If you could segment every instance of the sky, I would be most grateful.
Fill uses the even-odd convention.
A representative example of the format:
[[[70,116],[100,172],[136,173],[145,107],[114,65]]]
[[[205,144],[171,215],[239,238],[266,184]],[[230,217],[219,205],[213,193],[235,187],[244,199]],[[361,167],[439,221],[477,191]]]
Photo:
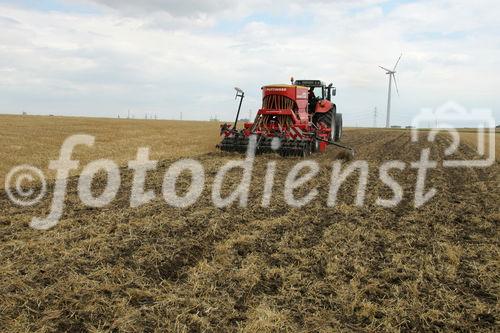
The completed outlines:
[[[0,1],[0,113],[17,114],[21,113],[103,117],[126,117],[128,112],[136,118],[144,118],[146,114],[165,119],[205,120],[215,117],[222,120],[233,120],[237,107],[233,87],[237,86],[247,92],[241,116],[253,117],[260,106],[261,85],[289,82],[291,76],[297,79],[320,79],[337,87],[335,102],[344,119],[344,126],[383,126],[386,112],[388,77],[378,66],[393,67],[401,52],[403,55],[396,74],[399,92],[393,94],[391,123],[405,126],[424,108],[436,108],[451,100],[471,110],[477,108],[491,109],[495,118],[500,121],[500,19],[500,2],[495,0],[388,1],[384,0],[272,0],[237,1],[225,0],[202,1],[192,0],[92,0]]]

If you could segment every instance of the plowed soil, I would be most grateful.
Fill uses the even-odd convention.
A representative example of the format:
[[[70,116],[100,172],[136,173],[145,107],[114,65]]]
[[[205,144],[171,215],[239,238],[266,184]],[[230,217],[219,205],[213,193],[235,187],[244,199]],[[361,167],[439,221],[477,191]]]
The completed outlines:
[[[240,156],[213,152],[196,158],[205,166],[207,178],[203,195],[197,203],[186,209],[170,208],[161,197],[162,176],[174,159],[161,161],[159,169],[149,174],[148,187],[155,190],[158,199],[137,209],[129,206],[131,173],[122,169],[122,188],[111,206],[100,209],[85,208],[78,198],[75,177],[70,180],[64,215],[59,225],[48,231],[32,230],[28,225],[32,216],[47,216],[51,197],[35,208],[20,208],[12,205],[4,192],[0,192],[0,324],[4,331],[233,332],[427,331],[432,330],[495,331],[499,328],[500,263],[499,230],[500,216],[499,163],[484,169],[438,167],[430,171],[426,186],[437,190],[436,196],[419,209],[414,207],[416,171],[408,164],[419,160],[422,147],[432,147],[431,158],[441,162],[449,139],[442,136],[432,145],[423,140],[418,144],[411,143],[408,131],[353,130],[345,132],[344,143],[356,148],[356,159],[367,160],[371,166],[365,205],[359,208],[353,203],[358,180],[354,174],[342,187],[337,206],[326,206],[332,164],[340,150],[331,147],[325,154],[313,156],[322,168],[318,177],[294,192],[298,198],[317,185],[320,194],[313,202],[300,209],[288,207],[283,198],[283,187],[288,171],[301,159],[269,155],[256,157],[248,208],[233,207],[218,209],[211,202],[211,185],[216,172],[226,162]],[[378,179],[378,167],[386,160],[401,160],[407,164],[406,170],[391,173],[405,191],[402,203],[393,209],[375,205],[377,197],[390,198],[393,192]],[[270,208],[261,208],[266,162],[277,160],[278,169]],[[462,145],[456,157],[472,159],[478,158],[471,147]],[[227,192],[237,184],[242,175],[233,171],[225,181]],[[188,176],[177,183],[180,190],[189,186]],[[94,183],[96,190],[102,187],[105,179],[100,178]]]

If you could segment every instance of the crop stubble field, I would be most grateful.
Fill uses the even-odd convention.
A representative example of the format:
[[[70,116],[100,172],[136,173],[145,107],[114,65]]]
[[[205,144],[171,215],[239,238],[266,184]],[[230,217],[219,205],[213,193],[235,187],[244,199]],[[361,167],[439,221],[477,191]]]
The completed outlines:
[[[10,203],[4,191],[0,192],[0,326],[9,331],[179,331],[308,332],[397,330],[476,330],[493,331],[498,330],[500,282],[499,224],[500,220],[499,162],[486,169],[437,169],[430,171],[426,186],[437,188],[437,195],[420,209],[412,207],[417,172],[408,166],[419,159],[421,149],[430,145],[423,140],[418,144],[411,143],[408,131],[365,129],[346,129],[344,143],[357,149],[356,159],[368,160],[370,167],[366,204],[362,207],[354,206],[357,177],[352,177],[342,186],[337,206],[327,208],[326,201],[330,180],[332,162],[339,151],[331,147],[325,154],[312,157],[322,166],[318,177],[294,193],[299,197],[317,185],[320,194],[315,201],[300,209],[290,208],[283,199],[283,186],[287,174],[299,158],[282,159],[273,155],[258,156],[255,161],[248,208],[214,208],[210,198],[211,185],[218,168],[238,155],[215,152],[213,145],[217,142],[217,124],[64,118],[39,118],[46,127],[37,133],[21,131],[34,127],[17,117],[0,117],[2,132],[2,176],[16,163],[32,162],[30,155],[38,156],[34,163],[42,168],[51,159],[56,159],[61,142],[69,134],[80,132],[96,135],[97,146],[76,152],[75,157],[87,161],[97,158],[112,158],[121,163],[134,158],[137,146],[151,146],[152,157],[160,160],[159,169],[149,174],[147,187],[156,191],[157,200],[135,209],[129,207],[131,173],[122,168],[122,187],[115,201],[106,208],[94,209],[83,206],[78,197],[75,176],[69,182],[65,213],[59,225],[45,232],[29,229],[28,224],[32,216],[46,216],[49,210],[50,197],[34,208],[18,208]],[[169,165],[180,157],[194,155],[205,167],[207,177],[204,193],[196,204],[186,209],[168,207],[160,195],[163,176]],[[391,190],[378,180],[378,166],[386,160],[401,160],[407,164],[406,170],[391,173],[404,189],[404,201],[395,208],[381,208],[374,203],[377,197],[391,197]],[[271,206],[264,209],[260,205],[267,162],[276,160],[278,166]],[[432,147],[431,158],[441,160],[449,138],[440,135]],[[229,192],[239,182],[240,173],[234,171],[225,179],[225,191]],[[458,157],[476,158],[470,138],[462,146]],[[189,187],[189,177],[184,177],[177,184],[180,191]],[[97,177],[94,187],[97,191],[104,186],[105,179]],[[180,129],[186,129],[195,139],[189,139]],[[13,149],[23,153],[15,158]]]
[[[102,158],[111,159],[125,166],[127,161],[135,159],[138,147],[150,147],[150,159],[177,158],[196,155],[212,151],[218,140],[219,123],[213,122],[144,120],[65,117],[21,116],[0,115],[0,180],[3,185],[5,175],[15,165],[29,163],[44,170],[48,176],[55,176],[46,170],[50,159],[57,159],[62,142],[69,136],[75,134],[90,134],[96,137],[95,147],[89,147],[81,146],[74,151],[74,158],[80,160],[82,165],[86,165],[90,161]]]

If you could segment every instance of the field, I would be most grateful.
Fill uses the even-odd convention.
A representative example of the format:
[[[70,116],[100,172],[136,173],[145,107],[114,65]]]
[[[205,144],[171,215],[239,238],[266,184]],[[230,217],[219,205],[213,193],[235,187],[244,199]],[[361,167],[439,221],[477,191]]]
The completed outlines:
[[[436,188],[436,196],[420,208],[413,207],[417,171],[409,164],[419,160],[422,148],[431,147],[431,159],[441,161],[450,139],[442,134],[432,146],[424,140],[416,145],[405,130],[352,129],[345,130],[343,142],[355,148],[357,160],[367,160],[370,168],[365,203],[360,208],[354,204],[358,177],[354,175],[341,187],[337,204],[331,208],[326,205],[333,163],[339,151],[331,146],[325,154],[312,156],[321,167],[318,176],[294,192],[296,197],[304,196],[315,186],[319,192],[317,198],[303,208],[291,208],[284,200],[284,184],[288,173],[300,159],[264,155],[255,160],[248,207],[215,208],[211,200],[211,187],[218,170],[227,162],[242,157],[215,151],[218,129],[217,123],[47,118],[0,117],[1,149],[0,178],[15,164],[30,163],[45,168],[49,159],[57,159],[59,146],[67,135],[78,132],[96,135],[96,147],[79,149],[73,157],[82,159],[82,165],[96,158],[112,158],[121,164],[134,157],[139,146],[151,146],[151,157],[160,160],[158,170],[148,173],[147,188],[155,191],[157,199],[138,208],[129,207],[132,175],[125,167],[121,169],[122,185],[117,197],[108,207],[86,208],[78,198],[76,174],[69,182],[64,214],[58,226],[48,231],[29,229],[30,218],[47,216],[50,206],[50,195],[36,207],[22,208],[12,205],[5,192],[0,189],[0,326],[5,331],[48,331],[98,332],[102,331],[223,332],[438,331],[497,331],[500,314],[498,299],[500,295],[500,216],[499,161],[484,169],[438,167],[429,171],[425,189]],[[206,180],[202,197],[193,205],[182,210],[168,206],[161,196],[162,179],[170,164],[184,156],[194,156],[205,168]],[[403,189],[403,201],[394,208],[384,208],[376,204],[377,197],[390,198],[393,192],[378,179],[379,166],[387,160],[401,160],[407,168],[390,173]],[[266,164],[271,161],[278,162],[273,195],[269,208],[261,208]],[[472,139],[468,136],[455,158],[476,159]],[[232,172],[227,175],[223,190],[228,194],[239,182],[241,172]],[[183,174],[176,184],[180,192],[188,190],[190,177]],[[92,185],[96,193],[104,187],[105,177],[99,176]]]
[[[214,147],[218,142],[219,124],[215,122],[166,121],[115,119],[106,119],[66,117],[17,116],[0,115],[0,140],[2,144],[0,166],[0,180],[3,184],[5,175],[13,166],[25,163],[30,163],[37,167],[46,169],[50,159],[57,159],[62,142],[69,136],[75,134],[90,134],[96,137],[95,147],[88,148],[82,146],[75,151],[75,158],[81,160],[83,165],[92,160],[103,158],[112,159],[118,163],[123,164],[135,158],[138,147],[149,147],[151,159],[177,158],[190,155],[196,155],[213,151]]]

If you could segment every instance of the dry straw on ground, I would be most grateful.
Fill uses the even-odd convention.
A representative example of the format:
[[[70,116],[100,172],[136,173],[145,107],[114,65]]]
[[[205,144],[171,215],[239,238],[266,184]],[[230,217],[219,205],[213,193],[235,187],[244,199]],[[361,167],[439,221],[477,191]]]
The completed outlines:
[[[15,116],[0,115],[0,181],[3,185],[5,174],[16,165],[27,163],[46,170],[50,159],[57,159],[61,143],[69,136],[75,134],[90,134],[96,137],[95,146],[90,148],[82,146],[77,147],[74,153],[74,158],[80,160],[84,165],[90,161],[102,158],[111,159],[125,166],[127,161],[135,159],[138,147],[150,147],[152,159],[162,159],[196,155],[213,151],[219,139],[219,122],[213,122],[115,119],[106,119],[67,117]],[[47,175],[54,177],[53,173]]]
[[[400,159],[408,163],[419,159],[421,146],[410,143],[408,131],[359,130],[345,132],[345,143],[355,147],[358,159],[368,159],[371,170],[366,206],[359,208],[354,206],[353,194],[357,185],[354,178],[343,187],[337,207],[327,208],[325,198],[329,185],[331,162],[339,151],[331,147],[326,154],[314,156],[322,168],[318,178],[308,184],[320,189],[320,199],[301,209],[292,209],[283,202],[282,189],[286,174],[298,159],[281,159],[273,155],[259,156],[256,161],[249,208],[216,209],[211,205],[209,186],[200,201],[188,209],[172,209],[159,199],[137,209],[129,209],[130,175],[124,168],[124,186],[112,206],[102,209],[88,209],[79,202],[74,178],[70,183],[66,211],[59,226],[45,233],[28,228],[30,217],[47,215],[49,199],[34,209],[22,209],[12,206],[4,193],[0,192],[0,327],[7,331],[78,331],[249,332],[420,331],[494,331],[498,328],[500,287],[499,246],[499,163],[488,169],[438,169],[432,171],[427,185],[439,189],[436,197],[421,209],[414,209],[412,203],[416,170],[393,173],[405,192],[404,201],[397,208],[385,209],[373,204],[378,196],[391,196],[391,191],[378,181],[377,166],[387,159]],[[266,161],[278,160],[278,172],[270,209],[259,208]],[[218,168],[236,155],[213,152],[199,156],[211,183]],[[176,158],[164,158],[158,171],[150,175],[147,185],[159,194],[164,171]],[[441,158],[446,139],[440,136],[432,154],[432,158]],[[226,192],[239,180],[237,172],[227,175]],[[461,157],[474,158],[473,151],[467,148]],[[95,183],[96,190],[103,186],[104,178]],[[179,181],[179,186],[185,189],[189,181]],[[305,187],[296,191],[297,196],[309,190]]]

